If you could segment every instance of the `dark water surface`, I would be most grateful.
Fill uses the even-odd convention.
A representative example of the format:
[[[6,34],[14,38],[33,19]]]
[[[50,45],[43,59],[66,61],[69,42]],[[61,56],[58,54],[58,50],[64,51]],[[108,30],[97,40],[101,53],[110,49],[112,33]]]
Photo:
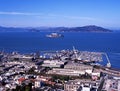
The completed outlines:
[[[18,51],[21,53],[29,53],[39,51],[45,51],[54,50],[52,51],[67,49],[72,49],[72,46],[75,46],[76,49],[83,51],[93,51],[104,52],[108,53],[108,55],[112,64],[112,66],[116,68],[120,68],[120,33],[72,33],[74,32],[66,33],[61,33],[65,36],[62,38],[49,38],[45,37],[46,34],[50,34],[47,32],[1,32],[0,35],[0,50],[4,50],[3,49],[7,52]]]

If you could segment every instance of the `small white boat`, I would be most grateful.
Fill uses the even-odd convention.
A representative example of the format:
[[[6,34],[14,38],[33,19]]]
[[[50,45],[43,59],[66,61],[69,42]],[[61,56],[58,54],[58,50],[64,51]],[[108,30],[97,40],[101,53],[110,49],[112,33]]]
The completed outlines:
[[[61,34],[56,33],[52,33],[45,36],[47,37],[54,38],[63,37],[63,35]]]

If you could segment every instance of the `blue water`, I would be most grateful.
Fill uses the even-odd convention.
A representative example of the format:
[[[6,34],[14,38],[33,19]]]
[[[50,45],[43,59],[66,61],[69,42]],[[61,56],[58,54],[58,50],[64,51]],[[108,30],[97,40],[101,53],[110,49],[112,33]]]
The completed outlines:
[[[120,68],[120,33],[75,33],[72,32],[68,33],[63,33],[64,37],[62,38],[49,38],[45,37],[46,34],[50,34],[47,32],[1,32],[0,35],[0,50],[4,50],[3,49],[7,52],[17,51],[21,53],[29,53],[39,51],[59,50],[66,49],[72,49],[72,46],[75,46],[75,48],[80,50],[83,51],[91,51],[104,52],[108,53],[108,55],[112,64],[112,67],[119,68]]]

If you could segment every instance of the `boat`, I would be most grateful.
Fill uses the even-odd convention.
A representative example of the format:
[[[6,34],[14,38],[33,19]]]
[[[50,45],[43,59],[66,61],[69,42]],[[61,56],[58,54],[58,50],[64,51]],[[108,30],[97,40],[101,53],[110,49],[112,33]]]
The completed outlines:
[[[54,33],[50,33],[52,34],[47,34],[46,37],[53,38],[63,37],[63,35],[62,34]]]

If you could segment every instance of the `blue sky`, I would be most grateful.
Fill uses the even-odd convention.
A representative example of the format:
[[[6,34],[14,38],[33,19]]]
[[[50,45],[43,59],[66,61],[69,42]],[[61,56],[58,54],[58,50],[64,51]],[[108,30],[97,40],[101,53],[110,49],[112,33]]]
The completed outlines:
[[[49,26],[66,26],[71,27],[89,25],[97,25],[105,27],[114,28],[119,28],[120,26],[120,0],[0,0],[0,25],[2,26],[6,26],[25,27],[30,27]]]

